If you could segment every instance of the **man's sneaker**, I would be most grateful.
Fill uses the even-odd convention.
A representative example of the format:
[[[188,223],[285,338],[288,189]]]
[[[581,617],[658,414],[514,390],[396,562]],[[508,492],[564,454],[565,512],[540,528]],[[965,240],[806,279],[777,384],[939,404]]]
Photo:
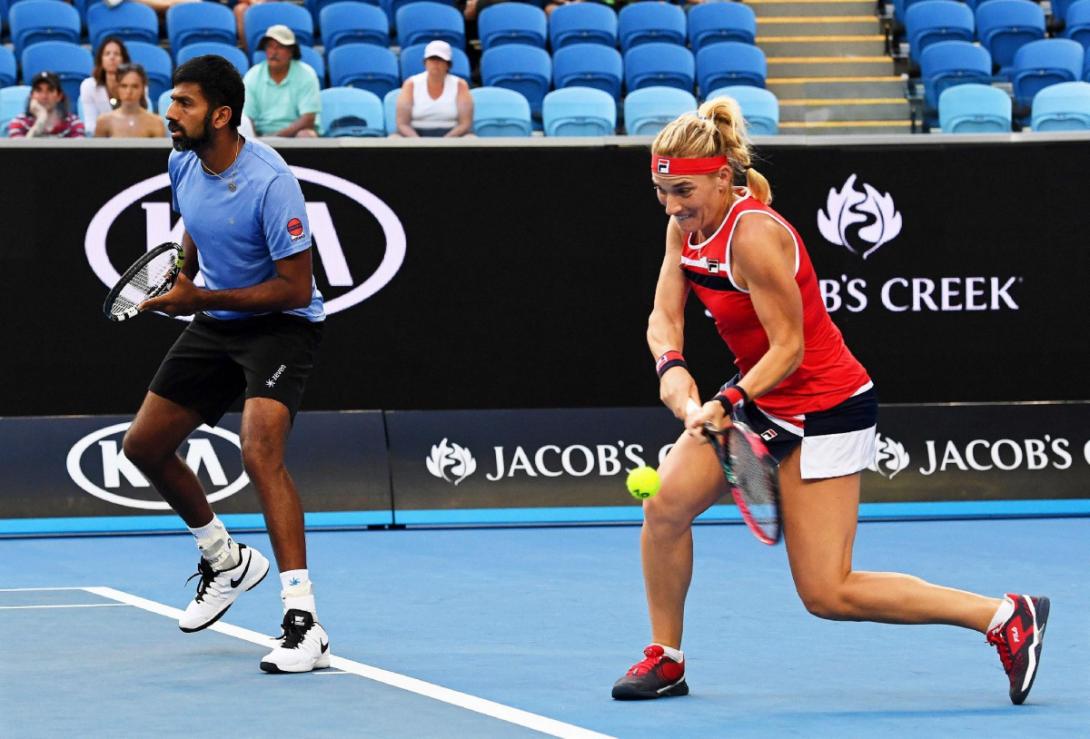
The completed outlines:
[[[653,644],[644,649],[645,659],[635,664],[613,685],[612,698],[620,700],[634,700],[687,695],[689,691],[684,675],[684,662],[678,662],[666,656],[661,646]]]
[[[310,612],[297,609],[290,609],[285,613],[282,625],[283,633],[279,638],[281,643],[262,659],[259,668],[270,673],[300,673],[330,667],[329,641],[327,633]]]
[[[264,579],[270,568],[269,561],[259,552],[243,544],[239,544],[239,564],[232,569],[217,571],[203,558],[199,561],[198,570],[189,580],[199,576],[196,595],[179,620],[179,629],[188,633],[202,630],[220,619],[242,592],[252,589]]]
[[[1048,597],[1008,594],[1007,598],[1014,603],[1014,611],[1009,619],[986,634],[987,642],[997,648],[1004,669],[1010,680],[1009,697],[1014,704],[1022,704],[1032,687],[1039,664],[1044,634],[1049,613],[1050,603]]]

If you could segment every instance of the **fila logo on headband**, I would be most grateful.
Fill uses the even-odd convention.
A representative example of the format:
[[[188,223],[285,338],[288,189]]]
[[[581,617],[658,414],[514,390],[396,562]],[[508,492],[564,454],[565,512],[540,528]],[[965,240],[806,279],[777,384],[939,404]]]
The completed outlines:
[[[656,169],[659,174],[670,174],[670,159],[666,158],[658,158],[656,164]]]

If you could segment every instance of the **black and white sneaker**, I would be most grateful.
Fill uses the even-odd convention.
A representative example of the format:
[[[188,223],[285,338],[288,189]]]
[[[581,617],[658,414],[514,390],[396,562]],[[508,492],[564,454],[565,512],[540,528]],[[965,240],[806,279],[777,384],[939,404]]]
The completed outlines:
[[[329,639],[325,630],[315,619],[314,615],[308,611],[297,609],[289,609],[285,614],[282,624],[283,634],[279,637],[280,643],[260,661],[260,669],[270,673],[300,673],[330,667]]]
[[[196,596],[190,603],[179,620],[179,628],[184,632],[190,633],[204,629],[219,620],[241,594],[259,584],[266,576],[270,568],[269,561],[259,552],[243,544],[238,544],[240,562],[232,569],[217,571],[203,558],[199,561],[198,572],[189,578],[199,577]]]

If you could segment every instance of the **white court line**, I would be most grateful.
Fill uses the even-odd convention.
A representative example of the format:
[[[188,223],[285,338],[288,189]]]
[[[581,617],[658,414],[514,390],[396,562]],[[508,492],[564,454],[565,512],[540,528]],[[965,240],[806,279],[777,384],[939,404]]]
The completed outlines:
[[[26,592],[49,591],[63,591],[86,590],[82,587],[24,587],[22,588],[0,588],[0,593],[7,592]]]
[[[30,605],[8,606],[0,606],[0,610],[34,609],[57,608],[86,608],[109,607],[126,607],[130,604],[122,603],[99,603],[97,604],[52,604]]]
[[[610,736],[457,691],[410,677],[337,656],[331,656],[331,666],[349,673],[500,720],[528,728],[551,736],[575,739],[613,739]],[[84,591],[173,619],[178,619],[182,614],[181,610],[108,587],[84,587]],[[207,628],[211,630],[268,648],[272,645],[273,637],[219,621]]]

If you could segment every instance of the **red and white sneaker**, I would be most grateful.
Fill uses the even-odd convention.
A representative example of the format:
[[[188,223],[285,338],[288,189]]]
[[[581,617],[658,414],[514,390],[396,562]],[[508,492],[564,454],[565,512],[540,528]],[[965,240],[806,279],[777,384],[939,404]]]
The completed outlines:
[[[690,692],[684,676],[684,661],[678,662],[666,656],[662,647],[653,643],[644,649],[645,658],[631,667],[613,686],[612,697],[619,700],[637,700],[686,695]]]
[[[1013,703],[1019,705],[1023,703],[1032,687],[1039,664],[1045,629],[1049,613],[1050,602],[1048,597],[1009,594],[1005,597],[1014,604],[1014,611],[1007,621],[986,633],[987,642],[997,648],[1004,669],[1010,680],[1009,696]]]

